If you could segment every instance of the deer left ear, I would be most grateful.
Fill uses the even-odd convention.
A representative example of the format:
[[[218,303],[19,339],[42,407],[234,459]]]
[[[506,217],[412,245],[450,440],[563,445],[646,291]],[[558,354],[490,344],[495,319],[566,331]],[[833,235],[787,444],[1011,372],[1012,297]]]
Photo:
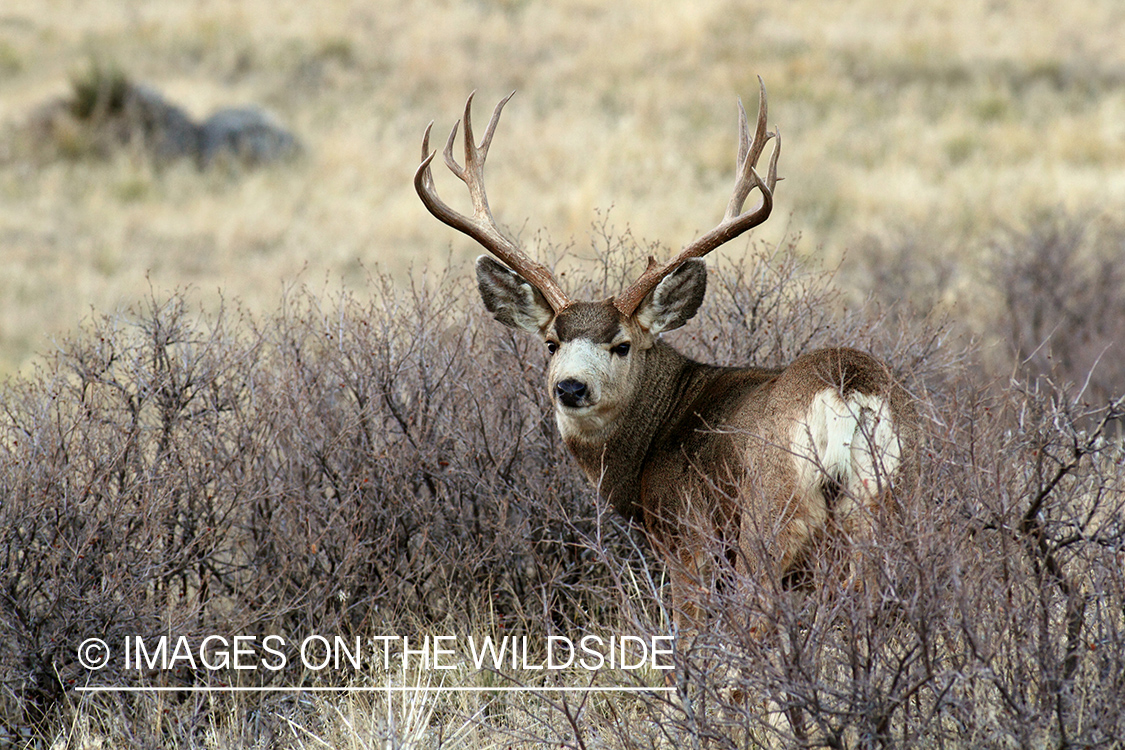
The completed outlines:
[[[479,292],[486,307],[498,321],[512,328],[533,333],[541,332],[555,316],[553,310],[540,292],[517,273],[487,255],[482,255],[477,259],[476,268]]]
[[[639,306],[635,316],[638,323],[652,334],[673,330],[683,325],[695,315],[703,300],[706,289],[706,264],[702,259],[694,258],[685,261],[673,272],[664,278]]]

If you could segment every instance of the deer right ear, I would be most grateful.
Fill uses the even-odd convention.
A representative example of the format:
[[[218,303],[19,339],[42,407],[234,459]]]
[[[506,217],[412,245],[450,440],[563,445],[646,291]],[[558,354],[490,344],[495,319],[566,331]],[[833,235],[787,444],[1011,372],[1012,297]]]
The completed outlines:
[[[476,272],[479,291],[485,306],[499,322],[516,329],[534,333],[541,333],[554,317],[554,311],[540,292],[522,277],[488,255],[482,255],[476,261]]]
[[[701,258],[694,258],[685,261],[673,272],[664,278],[639,306],[635,315],[639,324],[654,335],[678,328],[683,325],[695,315],[703,300],[706,289],[706,264]]]

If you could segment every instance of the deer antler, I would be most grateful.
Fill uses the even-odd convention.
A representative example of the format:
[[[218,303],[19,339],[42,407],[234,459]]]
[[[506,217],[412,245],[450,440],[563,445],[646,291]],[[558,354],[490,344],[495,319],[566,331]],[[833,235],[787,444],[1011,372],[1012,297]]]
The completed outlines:
[[[636,281],[614,300],[614,304],[623,315],[631,316],[644,298],[669,274],[690,258],[701,257],[766,220],[770,214],[773,206],[773,193],[777,180],[776,167],[781,145],[780,133],[766,132],[767,104],[764,82],[759,76],[760,90],[759,108],[755,132],[751,140],[745,109],[739,99],[739,147],[737,160],[738,174],[732,195],[723,219],[715,228],[684,248],[667,263],[660,265],[650,256],[647,268]],[[756,171],[757,163],[767,141],[775,137],[777,141],[771,155],[767,176],[764,182]],[[742,208],[749,194],[755,187],[760,190],[762,197],[755,209],[743,213]]]
[[[497,104],[480,145],[474,145],[471,118],[471,108],[475,90],[468,98],[465,107],[464,120],[465,166],[459,165],[453,157],[453,147],[460,122],[454,124],[444,150],[444,160],[449,169],[467,185],[475,212],[471,218],[453,210],[438,197],[430,168],[436,153],[429,150],[429,137],[433,122],[427,126],[422,143],[422,160],[415,174],[414,183],[419,196],[429,211],[441,221],[476,240],[482,246],[539,290],[556,313],[568,305],[569,300],[547,267],[532,260],[510,239],[500,230],[489,209],[483,178],[484,163],[502,110],[514,92]]]

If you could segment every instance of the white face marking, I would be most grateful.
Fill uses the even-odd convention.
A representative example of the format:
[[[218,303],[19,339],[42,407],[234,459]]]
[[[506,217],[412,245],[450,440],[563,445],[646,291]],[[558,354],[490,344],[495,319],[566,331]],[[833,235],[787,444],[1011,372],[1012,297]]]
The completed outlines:
[[[548,376],[548,385],[556,406],[556,420],[560,433],[564,439],[594,440],[603,437],[606,430],[612,426],[624,405],[629,401],[632,391],[632,370],[634,351],[625,356],[613,354],[608,344],[598,344],[588,339],[577,338],[570,341],[561,343],[552,358]],[[577,407],[568,406],[562,403],[555,392],[558,384],[569,379],[585,385],[585,393]]]

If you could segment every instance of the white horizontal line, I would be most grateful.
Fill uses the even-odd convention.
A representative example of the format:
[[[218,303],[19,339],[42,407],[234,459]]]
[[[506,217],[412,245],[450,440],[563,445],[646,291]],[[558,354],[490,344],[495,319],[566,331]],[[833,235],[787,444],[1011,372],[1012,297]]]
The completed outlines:
[[[221,687],[203,686],[163,687],[89,686],[75,687],[77,692],[201,692],[205,693],[220,692],[394,692],[520,692],[535,693],[558,692],[666,692],[675,691],[674,687],[527,687],[512,686],[490,687],[409,687],[402,686],[314,687],[251,687],[241,686]]]

